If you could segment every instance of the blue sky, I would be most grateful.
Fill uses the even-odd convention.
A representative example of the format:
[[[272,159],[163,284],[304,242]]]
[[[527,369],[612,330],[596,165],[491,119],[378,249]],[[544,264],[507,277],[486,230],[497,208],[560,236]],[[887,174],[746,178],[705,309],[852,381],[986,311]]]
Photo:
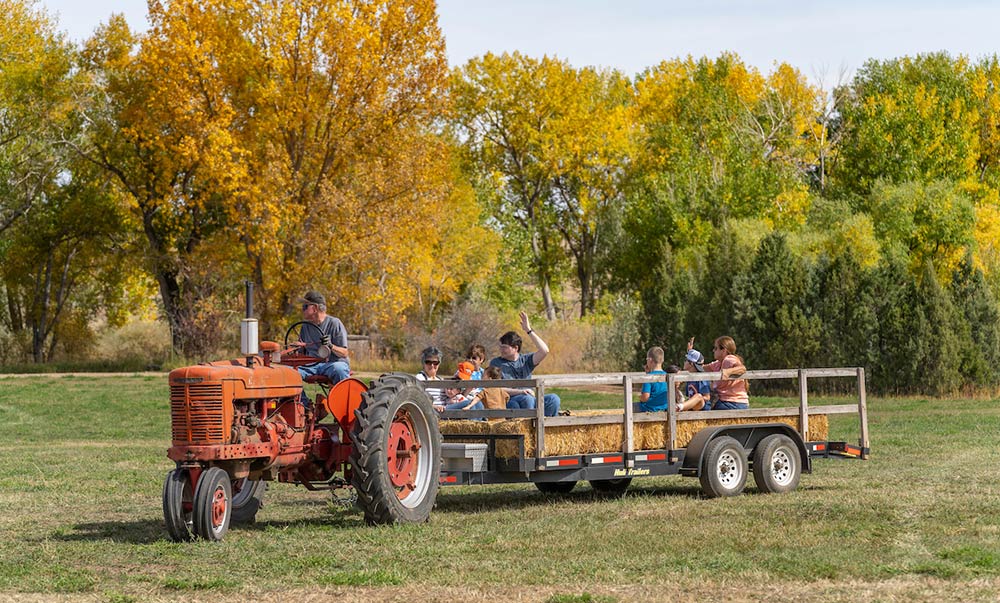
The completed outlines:
[[[576,66],[595,65],[620,69],[631,75],[664,59],[686,56],[715,56],[724,51],[733,51],[766,73],[775,62],[789,62],[815,81],[834,82],[843,69],[850,76],[867,58],[887,58],[939,50],[975,58],[1000,52],[996,30],[1000,25],[1000,3],[966,0],[952,2],[849,0],[826,2],[759,0],[699,0],[680,2],[669,0],[439,0],[439,21],[447,41],[449,60],[453,66],[486,52],[520,51],[536,57],[545,54],[566,59]],[[60,28],[77,41],[86,37],[113,12],[122,12],[134,28],[145,28],[146,0],[40,0],[40,4],[59,16]]]

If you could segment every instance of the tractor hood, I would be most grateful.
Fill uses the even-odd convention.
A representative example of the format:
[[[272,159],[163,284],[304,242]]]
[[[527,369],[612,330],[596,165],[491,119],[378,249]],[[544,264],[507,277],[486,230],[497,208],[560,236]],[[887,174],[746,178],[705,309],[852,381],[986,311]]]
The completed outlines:
[[[302,387],[302,381],[297,371],[291,367],[275,364],[266,367],[259,357],[253,357],[253,367],[247,367],[245,359],[207,363],[175,369],[169,373],[169,382],[171,386],[207,385],[228,382],[236,386],[236,398],[243,398],[249,393],[249,397],[284,397],[298,394]]]

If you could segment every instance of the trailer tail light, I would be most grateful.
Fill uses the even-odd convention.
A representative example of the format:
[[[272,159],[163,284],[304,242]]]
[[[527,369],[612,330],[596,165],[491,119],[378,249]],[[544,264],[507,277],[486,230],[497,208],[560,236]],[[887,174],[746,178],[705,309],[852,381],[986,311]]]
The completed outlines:
[[[571,458],[569,459],[562,459],[550,460],[546,461],[546,467],[576,466],[580,464],[579,459],[575,458]]]
[[[661,461],[666,460],[666,453],[655,453],[653,454],[636,454],[634,458],[637,461]]]
[[[224,423],[222,384],[199,385],[171,385],[171,405],[172,437],[174,445],[195,444],[224,444],[228,433],[228,427]]]

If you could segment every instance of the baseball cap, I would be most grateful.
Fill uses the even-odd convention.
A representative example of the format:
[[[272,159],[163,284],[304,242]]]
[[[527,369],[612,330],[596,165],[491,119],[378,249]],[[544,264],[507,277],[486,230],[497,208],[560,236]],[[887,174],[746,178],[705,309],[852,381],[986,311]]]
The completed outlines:
[[[325,298],[320,292],[312,290],[306,293],[300,300],[302,302],[321,305],[326,305]]]
[[[456,374],[457,378],[464,380],[470,380],[474,367],[473,363],[465,361],[458,363],[458,369]]]
[[[705,370],[703,367],[704,357],[700,351],[692,349],[686,352],[685,359],[690,362],[694,365],[696,370],[700,372]]]

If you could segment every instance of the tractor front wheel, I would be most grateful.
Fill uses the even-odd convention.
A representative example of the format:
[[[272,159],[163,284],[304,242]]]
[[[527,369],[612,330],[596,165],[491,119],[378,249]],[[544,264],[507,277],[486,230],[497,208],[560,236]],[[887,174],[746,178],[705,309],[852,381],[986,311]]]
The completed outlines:
[[[193,517],[193,525],[195,534],[204,540],[215,541],[220,541],[227,532],[232,518],[233,502],[231,483],[229,476],[222,468],[212,467],[202,472],[194,492]]]
[[[356,421],[350,437],[353,444],[350,460],[352,468],[352,482],[367,523],[373,525],[427,522],[438,492],[441,461],[441,439],[436,415],[428,395],[412,376],[395,374],[381,377],[371,389],[363,394],[360,408],[355,413]]]
[[[162,499],[163,513],[169,537],[176,542],[190,541],[193,537],[193,490],[188,470],[175,469],[167,474],[164,484]]]

